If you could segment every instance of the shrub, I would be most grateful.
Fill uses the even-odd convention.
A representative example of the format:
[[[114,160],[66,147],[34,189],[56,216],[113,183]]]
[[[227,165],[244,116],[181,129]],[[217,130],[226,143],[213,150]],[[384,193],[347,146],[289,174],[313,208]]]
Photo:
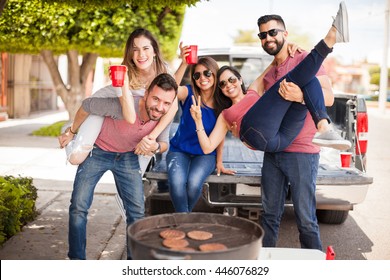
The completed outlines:
[[[34,220],[38,214],[36,210],[35,204],[37,197],[37,190],[33,184],[33,179],[29,177],[22,177],[16,178],[12,176],[0,176],[0,246],[8,239],[20,231],[22,227],[29,222]]]

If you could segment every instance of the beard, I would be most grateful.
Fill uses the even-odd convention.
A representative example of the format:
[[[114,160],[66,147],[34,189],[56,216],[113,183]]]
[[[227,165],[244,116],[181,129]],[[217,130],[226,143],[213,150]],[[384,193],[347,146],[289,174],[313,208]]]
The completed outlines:
[[[268,47],[268,42],[266,42],[263,46],[264,51],[270,55],[274,56],[278,54],[283,47],[284,43],[285,45],[285,40],[283,37],[282,41],[275,40],[276,47],[274,48],[272,48]]]
[[[157,121],[161,119],[161,117],[167,112],[163,111],[159,111],[155,106],[151,106],[151,107],[146,106],[146,109],[149,119],[153,121]]]

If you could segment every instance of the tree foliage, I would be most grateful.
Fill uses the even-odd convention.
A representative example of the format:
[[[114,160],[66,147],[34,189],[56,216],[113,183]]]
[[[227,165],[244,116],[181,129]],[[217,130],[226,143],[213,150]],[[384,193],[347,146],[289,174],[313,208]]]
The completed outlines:
[[[92,2],[96,4],[115,1],[46,1],[32,0],[28,1],[18,0],[9,0],[0,19],[0,50],[13,53],[39,53],[42,49],[51,50],[56,54],[66,53],[69,49],[77,50],[81,53],[96,53],[103,57],[121,57],[123,53],[123,48],[129,34],[137,27],[143,27],[148,29],[158,38],[165,58],[170,59],[175,55],[184,17],[186,6],[180,3],[192,3],[197,1],[165,1],[166,2],[176,2],[172,7],[162,6],[164,1],[131,1],[131,3],[143,3],[138,6],[134,4],[122,4],[127,1],[116,1],[115,8],[103,5],[98,8],[91,8],[97,6],[80,6],[80,3],[88,4]],[[152,5],[158,2],[158,6]]]
[[[45,62],[51,75],[57,94],[63,101],[71,121],[86,95],[87,77],[93,69],[98,56],[105,57],[122,57],[128,36],[135,29],[139,27],[146,28],[154,34],[159,41],[164,58],[169,61],[175,56],[184,18],[186,5],[192,5],[200,0],[179,0],[159,1],[131,0],[127,1],[119,0],[114,1],[106,0],[84,0],[80,1],[66,0],[53,1],[49,0],[0,0],[0,8],[4,7],[0,14],[0,52],[40,54]],[[54,57],[59,54],[67,54],[69,79],[65,84],[59,72],[57,62]],[[82,54],[82,62],[78,60]]]
[[[370,84],[374,84],[379,86],[380,85],[381,67],[378,65],[374,66],[373,66],[369,69],[369,73],[371,78],[370,80]],[[388,79],[390,79],[390,67],[388,70]]]
[[[233,38],[235,44],[248,44],[259,43],[259,41],[256,35],[256,30],[238,30],[238,34]]]
[[[200,0],[43,0],[43,2],[47,2],[51,4],[56,3],[65,3],[73,6],[93,8],[108,7],[114,8],[126,5],[133,6],[131,5],[140,6],[146,5],[144,6],[165,7],[175,7],[184,5],[191,6]]]

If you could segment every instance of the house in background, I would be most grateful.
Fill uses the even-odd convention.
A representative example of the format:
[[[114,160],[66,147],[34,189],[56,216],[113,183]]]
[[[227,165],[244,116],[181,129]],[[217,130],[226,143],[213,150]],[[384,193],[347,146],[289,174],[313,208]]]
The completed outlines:
[[[324,66],[330,79],[332,83],[332,87],[336,90],[348,93],[352,93],[366,95],[370,93],[370,89],[371,87],[370,82],[371,78],[369,73],[369,69],[375,64],[371,64],[363,62],[359,63],[355,63],[351,65],[339,65],[336,60],[332,58],[328,58],[324,63]]]
[[[8,55],[5,53],[1,53],[0,68],[0,121],[3,121],[8,119],[8,114],[7,109],[8,111],[7,102],[7,80],[4,78],[8,76],[7,73],[7,67],[3,67],[3,65],[7,65],[8,61]]]
[[[1,100],[2,116],[3,120],[9,118],[17,118],[28,117],[31,113],[49,110],[53,110],[57,109],[57,99],[50,75],[45,64],[39,55],[13,54],[2,53],[1,70],[1,90],[0,94]]]

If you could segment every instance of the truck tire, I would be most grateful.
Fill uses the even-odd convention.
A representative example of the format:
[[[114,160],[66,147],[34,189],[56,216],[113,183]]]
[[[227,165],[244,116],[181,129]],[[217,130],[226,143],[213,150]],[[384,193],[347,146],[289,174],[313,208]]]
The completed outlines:
[[[321,223],[330,224],[341,224],[345,222],[348,216],[349,211],[347,209],[346,211],[340,210],[317,210],[316,212],[318,221]]]

